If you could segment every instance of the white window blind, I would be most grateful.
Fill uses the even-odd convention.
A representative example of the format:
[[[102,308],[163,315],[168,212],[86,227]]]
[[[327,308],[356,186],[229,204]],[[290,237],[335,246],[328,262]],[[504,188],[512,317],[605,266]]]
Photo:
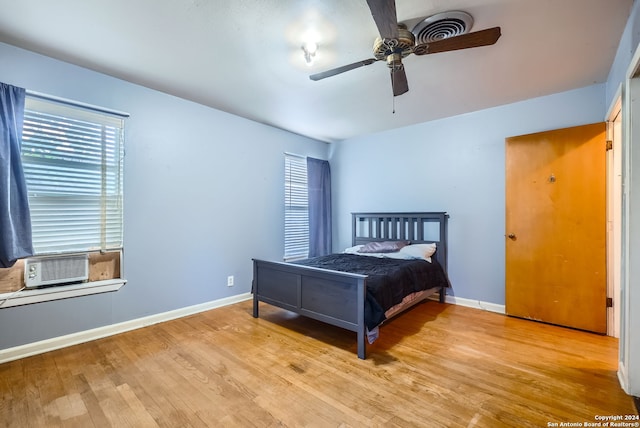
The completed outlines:
[[[27,97],[22,142],[22,160],[26,179],[32,224],[34,249],[37,255],[58,253],[116,249],[123,248],[123,148],[124,118],[81,107],[33,97]]]
[[[289,260],[308,257],[309,248],[308,196],[307,179],[307,163],[305,157],[289,154],[285,154],[285,250],[284,259]]]

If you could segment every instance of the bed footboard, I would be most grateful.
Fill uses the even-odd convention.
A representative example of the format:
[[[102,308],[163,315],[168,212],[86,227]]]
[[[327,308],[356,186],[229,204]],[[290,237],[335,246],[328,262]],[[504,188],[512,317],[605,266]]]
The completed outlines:
[[[357,333],[357,354],[360,359],[366,359],[366,328],[364,318],[364,313],[366,290],[366,276],[362,275],[316,268],[286,263],[253,259],[254,267],[253,294],[253,317],[259,317],[259,305],[260,301]]]

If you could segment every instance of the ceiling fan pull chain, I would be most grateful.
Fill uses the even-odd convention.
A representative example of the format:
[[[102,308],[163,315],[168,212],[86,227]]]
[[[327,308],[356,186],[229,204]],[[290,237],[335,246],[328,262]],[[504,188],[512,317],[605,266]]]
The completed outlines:
[[[392,92],[392,114],[395,114],[395,94],[394,96]]]
[[[395,114],[395,95],[393,94],[393,90],[395,83],[395,77],[394,68],[391,69],[392,90],[392,114]],[[393,65],[395,68],[395,60],[394,58]]]

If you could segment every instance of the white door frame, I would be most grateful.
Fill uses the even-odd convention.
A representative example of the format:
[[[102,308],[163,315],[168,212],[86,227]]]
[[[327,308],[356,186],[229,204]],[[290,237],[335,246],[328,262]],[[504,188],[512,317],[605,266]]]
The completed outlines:
[[[607,115],[607,141],[611,143],[611,149],[607,151],[606,159],[607,205],[607,296],[613,300],[613,306],[607,309],[607,335],[619,338],[620,330],[621,297],[620,293],[621,261],[621,246],[622,172],[622,88],[620,85]]]

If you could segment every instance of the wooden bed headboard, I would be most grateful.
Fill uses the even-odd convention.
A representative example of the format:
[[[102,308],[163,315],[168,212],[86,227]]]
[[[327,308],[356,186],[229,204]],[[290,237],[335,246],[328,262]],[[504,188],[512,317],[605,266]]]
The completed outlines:
[[[436,243],[436,249],[435,257],[447,272],[447,224],[448,214],[444,212],[415,212],[413,213],[352,213],[352,245],[359,245],[374,241],[407,240],[413,243]]]

